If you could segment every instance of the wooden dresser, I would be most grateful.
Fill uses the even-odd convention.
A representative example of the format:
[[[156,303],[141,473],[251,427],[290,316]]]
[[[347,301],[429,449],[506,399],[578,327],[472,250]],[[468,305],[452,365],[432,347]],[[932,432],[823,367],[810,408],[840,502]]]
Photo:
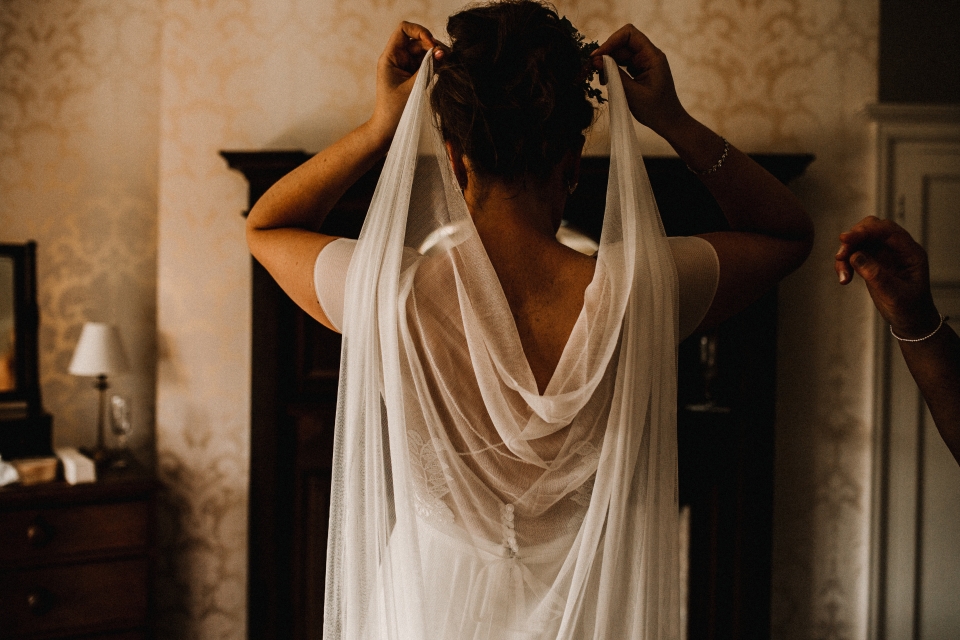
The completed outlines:
[[[156,481],[142,470],[106,471],[96,483],[71,486],[61,481],[28,487],[16,485],[0,488],[0,639],[80,638],[121,640],[151,638],[151,591],[154,548],[154,524]]]

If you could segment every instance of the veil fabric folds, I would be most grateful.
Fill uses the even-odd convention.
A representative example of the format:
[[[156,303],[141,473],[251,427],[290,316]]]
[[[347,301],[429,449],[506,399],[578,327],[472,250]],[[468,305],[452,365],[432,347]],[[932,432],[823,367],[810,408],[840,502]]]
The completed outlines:
[[[433,83],[432,55],[425,56],[394,139],[347,274],[325,592],[324,639],[329,640],[667,639],[679,637],[678,528],[676,409],[677,274],[639,151],[616,63],[604,57],[608,86],[611,147],[606,206],[595,274],[554,376],[541,394],[527,362],[507,300],[454,179],[428,96]]]

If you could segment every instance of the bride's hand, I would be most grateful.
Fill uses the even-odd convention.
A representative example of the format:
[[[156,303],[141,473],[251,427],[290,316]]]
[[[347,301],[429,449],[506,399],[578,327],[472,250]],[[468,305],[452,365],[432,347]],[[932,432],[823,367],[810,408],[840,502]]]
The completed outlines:
[[[415,81],[415,77],[424,56],[429,49],[434,48],[434,58],[439,59],[443,54],[443,45],[435,39],[428,29],[415,23],[401,22],[392,35],[378,61],[377,74],[376,100],[374,112],[370,122],[377,134],[387,140],[392,139],[397,127],[408,97]]]
[[[629,108],[636,119],[662,136],[687,115],[679,100],[666,56],[641,32],[631,24],[627,24],[614,33],[592,54],[594,67],[602,72],[602,55],[610,55],[621,68],[620,73]]]

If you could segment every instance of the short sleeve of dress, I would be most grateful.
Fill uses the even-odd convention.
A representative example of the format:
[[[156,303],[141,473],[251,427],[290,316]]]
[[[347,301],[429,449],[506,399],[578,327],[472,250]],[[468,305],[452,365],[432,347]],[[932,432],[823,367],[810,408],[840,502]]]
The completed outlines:
[[[692,334],[705,316],[713,301],[719,281],[719,261],[715,250],[709,242],[702,238],[692,236],[688,237],[668,237],[678,275],[679,297],[679,339],[681,340]]]
[[[314,287],[318,302],[330,322],[338,331],[342,331],[344,308],[345,284],[347,273],[356,245],[356,240],[345,238],[338,238],[321,249],[315,262],[313,277]]]
[[[700,323],[711,305],[717,288],[719,276],[719,264],[716,252],[710,243],[700,237],[669,237],[669,241],[678,273],[679,289],[679,326],[681,339],[691,334]],[[314,268],[314,287],[318,301],[328,319],[338,330],[342,330],[346,274],[356,246],[356,240],[339,238],[324,247],[318,254]]]

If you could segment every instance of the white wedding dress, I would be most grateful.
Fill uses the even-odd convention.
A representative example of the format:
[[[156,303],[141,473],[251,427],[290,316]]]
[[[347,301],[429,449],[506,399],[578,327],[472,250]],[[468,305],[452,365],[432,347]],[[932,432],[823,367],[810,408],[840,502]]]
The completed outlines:
[[[544,393],[540,394],[522,348],[510,308],[451,173],[428,100],[434,74],[429,54],[423,63],[387,159],[360,237],[351,250],[343,303],[343,348],[337,413],[324,620],[324,639],[442,640],[665,639],[679,637],[678,537],[676,412],[677,272],[642,162],[615,64],[607,57],[611,150],[607,201],[595,275],[558,366]]]

